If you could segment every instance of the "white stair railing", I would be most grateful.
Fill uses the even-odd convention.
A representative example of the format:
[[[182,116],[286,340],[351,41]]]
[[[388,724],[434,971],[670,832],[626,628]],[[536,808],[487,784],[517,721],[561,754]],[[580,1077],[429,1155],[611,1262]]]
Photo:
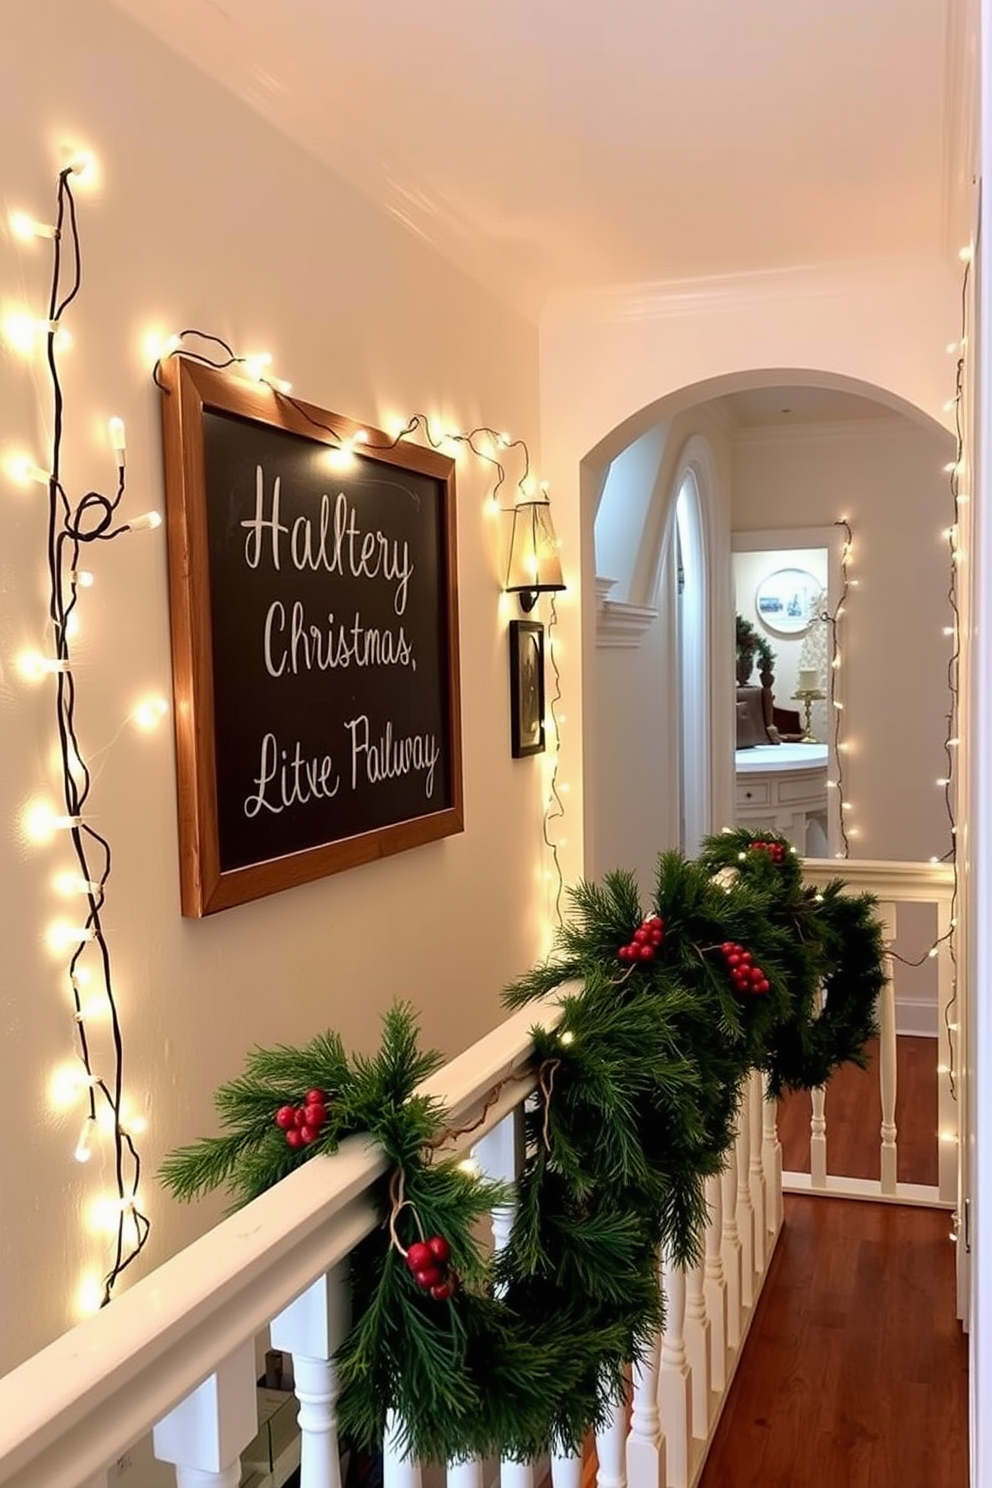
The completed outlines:
[[[849,859],[843,861],[806,859],[803,864],[803,879],[820,888],[840,876],[849,893],[869,892],[876,897],[887,950],[885,959],[886,985],[879,1000],[879,1033],[878,1072],[881,1113],[878,1179],[855,1178],[831,1172],[829,1138],[829,1101],[826,1089],[811,1091],[810,1172],[786,1171],[781,1178],[785,1191],[950,1208],[958,1206],[959,1113],[948,1075],[948,1066],[961,1067],[957,1019],[953,1017],[954,969],[949,941],[953,911],[954,871],[951,865],[907,863]],[[905,1182],[898,1179],[896,1008],[899,994],[899,965],[890,952],[897,936],[899,906],[911,904],[933,905],[937,921],[932,953],[937,972],[939,1058],[934,1137],[938,1179],[937,1185]],[[772,1150],[777,1144],[773,1108],[765,1107],[765,1173],[768,1178]]]
[[[0,1484],[18,1488],[108,1488],[108,1467],[151,1432],[157,1458],[174,1466],[176,1488],[238,1488],[241,1455],[256,1433],[256,1339],[268,1328],[272,1345],[292,1355],[299,1410],[301,1488],[341,1488],[335,1409],[337,1389],[333,1357],[348,1327],[347,1258],[376,1222],[368,1191],[385,1171],[385,1157],[367,1138],[350,1138],[335,1156],[311,1161],[0,1381]],[[666,1326],[631,1374],[629,1397],[612,1410],[597,1437],[598,1488],[694,1488],[743,1346],[778,1232],[781,1201],[759,1086],[746,1090],[726,1174],[706,1184],[712,1212],[700,1241],[701,1264],[687,1271],[665,1262]],[[421,1087],[445,1102],[456,1130],[472,1130],[473,1156],[482,1172],[509,1180],[523,1161],[521,1105],[533,1090],[531,1028],[557,1022],[558,999],[550,998],[522,1009]],[[401,1435],[392,1421],[383,1444],[384,1488],[421,1488],[421,1467],[403,1456]],[[549,1467],[555,1488],[582,1488],[583,1457],[553,1453]],[[448,1464],[447,1488],[482,1488],[483,1464],[472,1460]],[[534,1488],[534,1464],[502,1462],[499,1488]],[[494,1244],[505,1245],[512,1214],[505,1207],[493,1215]]]

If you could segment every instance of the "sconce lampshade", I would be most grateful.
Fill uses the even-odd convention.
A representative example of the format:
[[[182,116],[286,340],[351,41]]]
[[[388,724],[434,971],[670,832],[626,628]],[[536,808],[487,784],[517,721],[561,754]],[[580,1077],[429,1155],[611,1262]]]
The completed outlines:
[[[550,513],[550,505],[546,500],[522,501],[513,510],[513,525],[510,540],[505,591],[518,594],[521,607],[527,613],[534,607],[540,592],[565,590],[557,541]]]

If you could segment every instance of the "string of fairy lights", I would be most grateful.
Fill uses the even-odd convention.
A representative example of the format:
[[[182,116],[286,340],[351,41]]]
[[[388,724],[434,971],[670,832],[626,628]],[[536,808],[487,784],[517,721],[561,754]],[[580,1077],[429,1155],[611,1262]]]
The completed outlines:
[[[841,584],[834,609],[824,608],[819,618],[826,624],[829,644],[829,665],[833,675],[833,684],[830,691],[832,715],[832,750],[834,761],[833,776],[829,783],[834,791],[837,804],[838,836],[841,847],[835,856],[846,859],[850,856],[850,838],[853,833],[847,827],[847,814],[851,806],[846,794],[845,757],[849,746],[844,735],[845,704],[839,695],[843,654],[841,646],[841,629],[851,588],[858,582],[851,578],[849,570],[852,559],[853,535],[850,523],[844,516],[832,524],[844,531],[840,558]]]
[[[78,1163],[88,1163],[99,1143],[108,1141],[112,1156],[113,1194],[97,1201],[97,1226],[113,1234],[111,1256],[99,1282],[92,1277],[80,1302],[83,1311],[109,1302],[118,1278],[137,1259],[148,1241],[151,1224],[138,1205],[142,1161],[135,1138],[145,1125],[142,1117],[129,1112],[125,1098],[124,1040],[104,915],[112,869],[111,842],[95,827],[89,804],[93,778],[77,730],[78,687],[71,641],[78,629],[80,596],[93,584],[93,574],[82,566],[83,554],[94,545],[158,526],[162,518],[153,511],[121,521],[120,508],[126,491],[126,444],[123,420],[113,416],[107,425],[116,466],[116,484],[110,496],[91,489],[77,499],[70,496],[63,476],[66,409],[58,355],[72,343],[65,317],[82,289],[82,255],[73,186],[94,170],[92,159],[80,155],[58,174],[54,223],[37,222],[24,212],[11,215],[11,232],[25,243],[44,241],[51,245],[50,291],[45,316],[11,315],[4,320],[5,340],[26,355],[44,344],[51,401],[51,439],[47,468],[21,454],[5,460],[8,475],[22,485],[41,485],[47,492],[48,635],[44,649],[19,656],[20,675],[29,682],[54,682],[61,809],[38,800],[25,812],[25,832],[35,843],[68,843],[74,867],[56,875],[55,889],[86,908],[70,922],[57,921],[49,927],[49,945],[62,958],[73,1014],[74,1058],[53,1080],[54,1104],[63,1108],[82,1103],[83,1115],[73,1154]],[[152,728],[167,709],[162,699],[145,699],[131,716],[139,727]],[[109,1039],[100,1028],[109,1020]]]
[[[435,431],[428,415],[416,412],[389,434],[361,429],[348,437],[314,415],[312,407],[292,396],[292,383],[275,375],[270,352],[241,355],[224,338],[190,326],[165,339],[154,362],[153,379],[161,389],[160,369],[163,361],[177,354],[220,371],[235,367],[243,374],[266,385],[325,437],[329,436],[343,460],[389,450],[419,436],[434,450],[456,456],[463,447],[492,469],[494,476],[487,503],[491,516],[510,509],[500,506],[500,495],[508,480],[507,461],[516,451],[523,468],[515,483],[519,500],[548,495],[548,483],[532,476],[530,451],[526,441],[484,424],[465,431]],[[565,817],[568,783],[559,781],[562,714],[560,710],[562,695],[558,651],[556,598],[552,592],[547,630],[546,660],[555,684],[546,709],[546,725],[550,726],[550,746],[546,752],[546,773],[541,836],[549,857],[544,879],[550,883],[554,918],[560,927],[565,882],[559,853],[567,844],[566,839],[556,836],[552,825]]]

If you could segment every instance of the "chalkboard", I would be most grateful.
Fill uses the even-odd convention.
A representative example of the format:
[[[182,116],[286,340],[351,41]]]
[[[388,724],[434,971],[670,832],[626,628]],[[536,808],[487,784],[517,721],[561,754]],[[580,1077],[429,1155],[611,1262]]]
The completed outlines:
[[[163,410],[179,814],[182,912],[197,917],[463,830],[459,707],[453,461],[432,450],[403,442],[239,376],[178,357],[164,364]]]

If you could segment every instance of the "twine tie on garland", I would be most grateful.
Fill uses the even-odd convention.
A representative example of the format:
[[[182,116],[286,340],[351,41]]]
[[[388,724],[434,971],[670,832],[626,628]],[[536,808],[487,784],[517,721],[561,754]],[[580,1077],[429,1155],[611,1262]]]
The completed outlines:
[[[503,1073],[489,1091],[477,1129],[511,1079],[533,1080],[537,1099],[523,1103],[523,1161],[514,1189],[466,1172],[438,1147],[466,1134],[422,1088],[443,1057],[420,1050],[412,1008],[395,1006],[385,1016],[381,1050],[373,1058],[350,1058],[333,1031],[300,1048],[255,1049],[244,1074],[216,1093],[223,1130],[167,1157],[161,1177],[180,1199],[224,1185],[243,1204],[350,1134],[363,1133],[380,1143],[388,1172],[370,1191],[382,1222],[350,1253],[354,1324],[337,1354],[340,1430],[354,1446],[376,1449],[390,1412],[399,1423],[402,1454],[427,1462],[497,1456],[525,1462],[550,1451],[575,1452],[624,1396],[631,1364],[644,1356],[665,1324],[658,1248],[681,1267],[696,1263],[706,1219],[705,1180],[720,1171],[734,1135],[742,1085],[755,1069],[766,1077],[768,1093],[822,1085],[842,1061],[862,1062],[884,976],[882,933],[870,895],[847,896],[839,879],[812,896],[794,856],[773,867],[757,853],[738,861],[751,837],[742,831],[708,839],[698,860],[667,852],[659,860],[652,907],[666,928],[654,957],[617,971],[617,955],[644,917],[634,875],[618,872],[569,890],[572,909],[551,957],[505,990],[504,1001],[512,1009],[578,984],[563,1000],[563,1028],[535,1024],[528,1070]],[[275,1121],[276,1112],[311,1087],[336,1094],[315,1141],[294,1151]],[[725,942],[746,946],[768,985],[749,995],[714,960]],[[477,1237],[495,1209],[512,1210],[510,1234],[495,1256]],[[556,1100],[554,1157],[549,1159],[551,1098]],[[729,887],[714,877],[732,866],[736,877]],[[572,1042],[581,1045],[582,1058],[566,1058]]]
[[[542,1139],[545,1150],[550,1154],[551,1148],[549,1129],[550,1113],[550,1107],[555,1075],[562,1062],[559,1058],[552,1058],[544,1061],[540,1067],[538,1085],[543,1101],[543,1112]]]

